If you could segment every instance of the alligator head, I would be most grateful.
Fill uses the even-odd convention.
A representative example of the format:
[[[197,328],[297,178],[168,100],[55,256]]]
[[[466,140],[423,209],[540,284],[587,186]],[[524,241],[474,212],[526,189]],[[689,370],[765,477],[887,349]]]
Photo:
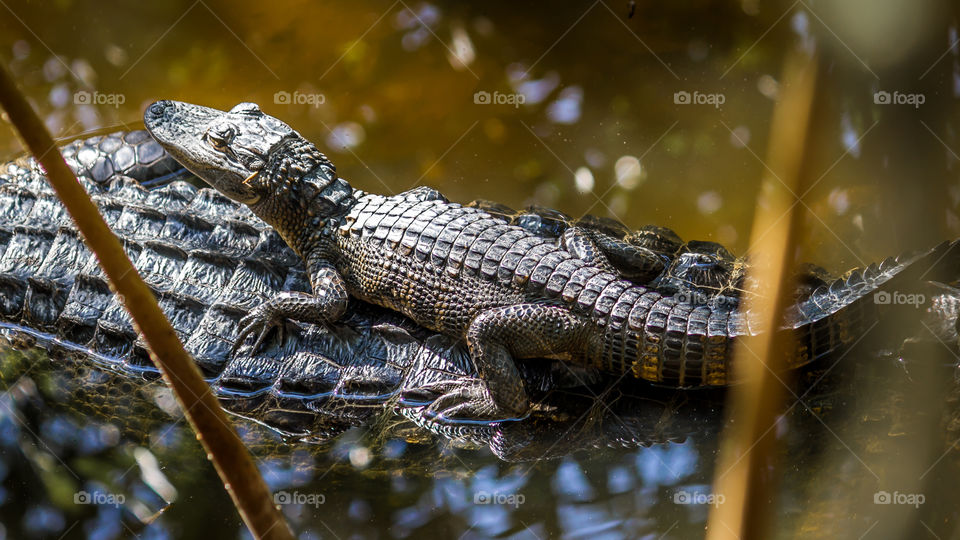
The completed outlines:
[[[352,190],[346,182],[338,178],[333,164],[311,143],[285,123],[264,113],[253,103],[240,103],[227,112],[182,102],[163,100],[151,104],[144,113],[144,123],[151,135],[181,164],[229,198],[247,205],[260,217],[277,229],[290,241],[294,231],[311,228],[307,220],[317,220],[335,212],[350,198]]]

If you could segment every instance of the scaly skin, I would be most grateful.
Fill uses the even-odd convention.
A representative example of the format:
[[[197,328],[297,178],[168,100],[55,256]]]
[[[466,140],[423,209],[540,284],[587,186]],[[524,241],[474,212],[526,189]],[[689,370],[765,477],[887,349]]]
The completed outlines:
[[[160,185],[194,176],[176,162],[145,130],[118,132],[76,140],[62,146],[60,150],[67,163],[80,178],[89,181],[88,188],[94,193],[110,184],[113,180],[125,177],[135,180],[143,185]],[[27,157],[6,164],[6,168],[0,172],[8,176],[17,176],[20,183],[37,181],[46,182],[43,170],[33,157]]]
[[[289,319],[327,325],[345,313],[350,296],[402,312],[424,327],[466,341],[480,378],[437,383],[431,389],[442,394],[431,407],[444,417],[506,418],[526,415],[530,404],[514,359],[539,357],[559,359],[677,387],[724,385],[729,382],[732,343],[739,337],[767,330],[757,326],[757,314],[740,312],[736,297],[706,303],[664,293],[622,278],[613,268],[603,249],[586,234],[574,234],[560,243],[511,224],[480,209],[451,203],[427,187],[388,197],[353,190],[318,149],[284,123],[261,112],[255,104],[240,104],[228,112],[163,100],[150,106],[144,115],[147,129],[181,164],[273,226],[306,263],[314,293],[283,293],[260,306],[244,319],[240,338],[257,333],[256,349],[270,330]],[[901,292],[927,278],[936,265],[956,268],[955,246],[945,244],[920,255],[867,268],[810,295],[787,310],[782,327],[797,336],[786,363],[793,368],[836,351],[855,341],[880,313],[869,294],[883,286]],[[637,255],[651,275],[663,270],[663,262],[653,251]]]

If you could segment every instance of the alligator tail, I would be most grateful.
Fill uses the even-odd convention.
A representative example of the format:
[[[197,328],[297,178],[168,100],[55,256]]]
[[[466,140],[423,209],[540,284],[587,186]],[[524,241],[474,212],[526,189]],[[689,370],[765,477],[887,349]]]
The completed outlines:
[[[943,243],[925,252],[887,259],[881,263],[849,272],[846,276],[816,290],[805,299],[791,306],[785,314],[783,328],[795,331],[794,350],[788,355],[787,366],[791,368],[799,367],[818,359],[847,350],[861,340],[867,338],[874,347],[896,346],[917,333],[922,314],[934,297],[929,295],[929,283],[944,280],[953,282],[960,274],[960,241]]]

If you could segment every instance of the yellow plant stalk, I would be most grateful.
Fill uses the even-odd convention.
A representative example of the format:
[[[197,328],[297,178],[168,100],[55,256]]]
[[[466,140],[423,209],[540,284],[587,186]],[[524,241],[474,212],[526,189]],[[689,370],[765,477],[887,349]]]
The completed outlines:
[[[783,389],[776,375],[784,370],[779,364],[790,346],[791,335],[773,330],[779,327],[790,297],[790,269],[793,264],[800,216],[795,194],[802,193],[805,177],[804,158],[815,94],[817,61],[803,52],[795,51],[786,58],[779,102],[774,109],[767,163],[768,172],[762,182],[752,231],[751,246],[756,255],[752,276],[758,283],[767,285],[762,294],[748,298],[741,309],[762,313],[762,327],[772,330],[758,335],[745,337],[735,350],[733,368],[739,372],[735,379],[746,381],[730,389],[728,401],[728,413],[715,475],[714,493],[722,497],[723,503],[712,507],[706,535],[709,540],[732,538],[740,539],[769,537],[767,528],[774,491],[764,478],[774,450],[773,427],[781,407]]]
[[[173,328],[159,307],[151,291],[143,281],[126,255],[119,240],[114,236],[86,192],[64,160],[50,134],[17,87],[7,68],[0,64],[0,102],[28,149],[42,165],[52,186],[76,223],[88,247],[96,254],[114,292],[119,295],[149,347],[151,359],[158,366],[202,444],[246,525],[255,537],[276,540],[293,539],[292,532],[272,500],[271,495],[252,459],[190,356],[184,349]]]

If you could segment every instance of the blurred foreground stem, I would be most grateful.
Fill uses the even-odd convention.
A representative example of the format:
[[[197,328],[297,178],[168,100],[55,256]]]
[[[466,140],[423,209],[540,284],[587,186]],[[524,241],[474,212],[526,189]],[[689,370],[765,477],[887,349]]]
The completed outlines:
[[[173,328],[158,306],[153,294],[141,278],[82,186],[64,160],[50,134],[17,87],[5,66],[0,65],[0,101],[29,150],[42,165],[52,186],[78,226],[86,243],[98,258],[115,293],[119,295],[148,344],[151,357],[162,373],[211,460],[246,525],[256,537],[280,540],[293,539],[292,533],[272,500],[270,493],[253,461],[191,358],[184,349]]]
[[[732,538],[742,539],[767,538],[775,486],[770,473],[775,456],[774,428],[782,408],[783,386],[777,374],[783,373],[783,360],[792,349],[792,336],[785,332],[772,331],[781,327],[782,315],[791,300],[791,275],[802,207],[796,194],[805,192],[807,143],[812,110],[815,97],[817,61],[803,52],[794,50],[786,58],[779,99],[774,109],[765,177],[762,181],[751,236],[751,277],[762,286],[761,294],[747,298],[741,309],[761,314],[761,327],[770,330],[755,336],[745,337],[735,346],[733,368],[737,372],[734,378],[745,382],[731,388],[728,399],[727,416],[714,483],[714,493],[723,503],[712,507],[708,522],[707,536],[709,540]]]

